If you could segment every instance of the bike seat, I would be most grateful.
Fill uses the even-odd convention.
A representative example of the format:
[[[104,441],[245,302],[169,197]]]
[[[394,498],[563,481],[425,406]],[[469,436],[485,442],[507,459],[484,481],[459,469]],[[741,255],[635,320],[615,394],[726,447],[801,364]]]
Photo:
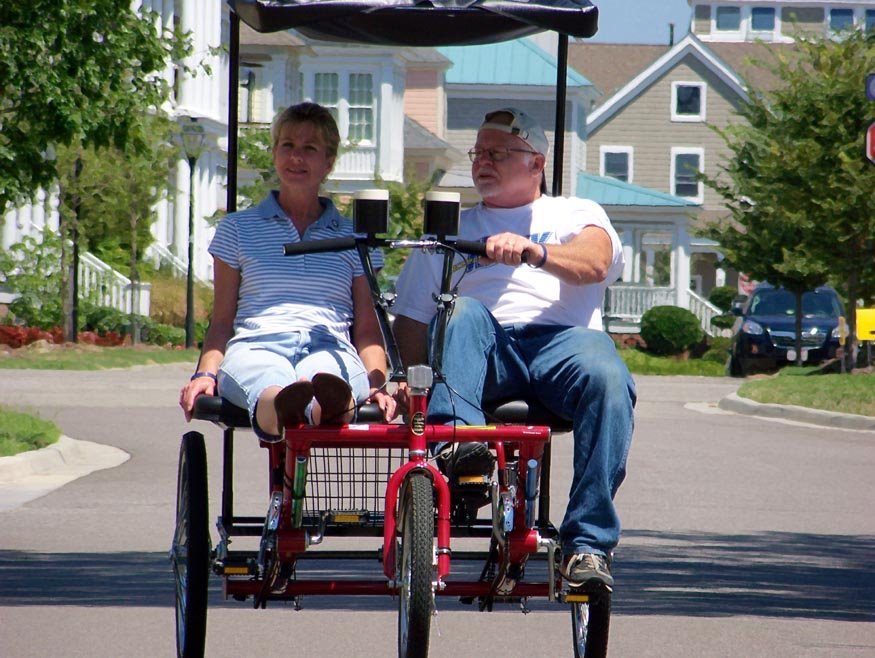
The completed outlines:
[[[535,400],[509,400],[486,406],[487,418],[493,418],[500,422],[529,425],[548,426],[555,432],[564,432],[571,431],[573,427],[572,421],[558,416],[551,412],[539,402]]]
[[[219,396],[212,396],[202,395],[196,398],[192,415],[194,419],[203,420],[234,428],[249,428],[251,425],[247,410],[237,406]],[[377,404],[366,404],[358,409],[355,422],[362,423],[377,423],[383,420],[382,413]]]

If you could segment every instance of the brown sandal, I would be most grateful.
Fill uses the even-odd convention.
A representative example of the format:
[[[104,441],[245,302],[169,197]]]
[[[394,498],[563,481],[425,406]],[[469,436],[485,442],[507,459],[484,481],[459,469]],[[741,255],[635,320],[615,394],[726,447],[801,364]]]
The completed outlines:
[[[317,373],[312,380],[313,394],[321,409],[321,415],[320,424],[342,424],[351,419],[350,412],[354,411],[351,389],[347,382],[338,376],[328,373]]]
[[[314,396],[314,385],[308,381],[297,381],[283,388],[277,395],[274,401],[274,405],[278,420],[278,425],[281,429],[291,426],[307,423],[306,408]]]

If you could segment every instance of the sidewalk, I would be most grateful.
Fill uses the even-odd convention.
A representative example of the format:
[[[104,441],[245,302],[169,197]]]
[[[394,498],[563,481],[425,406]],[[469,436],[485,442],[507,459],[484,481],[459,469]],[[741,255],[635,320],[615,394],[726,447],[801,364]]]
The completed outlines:
[[[62,435],[56,443],[43,449],[30,451],[7,457],[0,457],[0,511],[13,509],[42,496],[74,480],[99,470],[116,467],[130,459],[129,454],[117,448],[88,441],[75,440]]]

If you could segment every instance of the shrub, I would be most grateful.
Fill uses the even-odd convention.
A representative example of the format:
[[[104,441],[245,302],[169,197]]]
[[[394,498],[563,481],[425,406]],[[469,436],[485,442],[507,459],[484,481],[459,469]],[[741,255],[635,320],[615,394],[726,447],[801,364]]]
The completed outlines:
[[[730,313],[726,313],[713,317],[711,321],[712,326],[722,329],[728,329],[732,328],[735,322],[736,316]]]
[[[696,316],[688,310],[673,306],[655,306],[644,313],[642,317],[640,333],[647,345],[647,350],[658,355],[672,355],[681,354],[700,342],[704,333]]]
[[[719,286],[712,289],[707,300],[722,311],[726,312],[730,310],[732,302],[739,294],[736,288],[732,286]]]
[[[710,337],[708,340],[708,350],[701,356],[702,360],[721,364],[725,364],[728,356],[731,342],[731,338],[721,337]]]

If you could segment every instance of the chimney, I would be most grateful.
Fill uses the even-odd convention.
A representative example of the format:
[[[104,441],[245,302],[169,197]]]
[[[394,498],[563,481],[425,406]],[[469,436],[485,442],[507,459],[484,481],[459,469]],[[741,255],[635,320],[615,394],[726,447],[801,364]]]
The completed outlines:
[[[674,44],[674,23],[669,23],[669,47],[672,47]]]

